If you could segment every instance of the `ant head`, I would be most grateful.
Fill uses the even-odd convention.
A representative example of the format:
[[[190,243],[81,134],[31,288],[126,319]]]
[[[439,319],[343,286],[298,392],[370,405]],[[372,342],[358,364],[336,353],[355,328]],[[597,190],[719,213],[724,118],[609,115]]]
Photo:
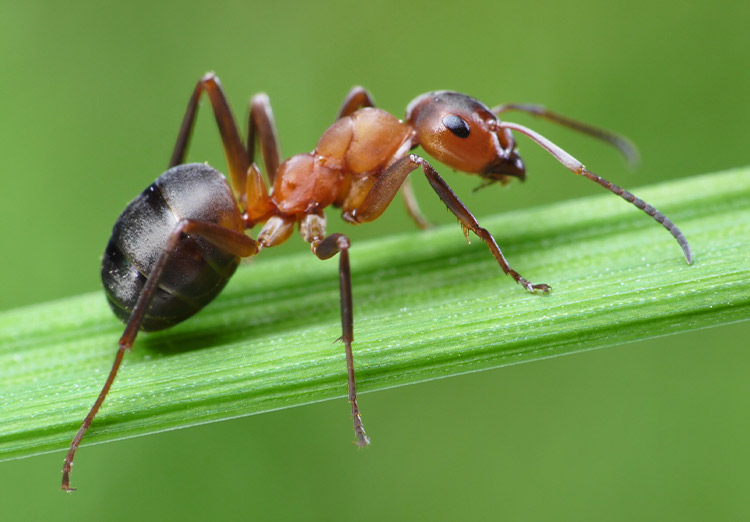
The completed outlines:
[[[421,95],[413,100],[407,107],[406,120],[416,133],[416,142],[423,147],[426,152],[443,163],[460,171],[477,174],[491,181],[506,183],[510,180],[509,175],[525,180],[525,167],[516,149],[516,144],[509,130],[500,127],[498,120],[488,107],[467,95],[449,91],[438,91]]]

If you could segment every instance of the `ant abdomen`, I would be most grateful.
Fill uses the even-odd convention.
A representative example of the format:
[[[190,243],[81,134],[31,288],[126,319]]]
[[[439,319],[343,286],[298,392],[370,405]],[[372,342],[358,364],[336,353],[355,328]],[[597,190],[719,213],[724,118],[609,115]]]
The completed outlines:
[[[224,176],[213,168],[203,164],[184,164],[168,170],[130,203],[116,221],[102,261],[101,276],[108,301],[116,316],[124,322],[128,320],[148,278],[169,236],[181,219],[192,219],[215,223],[239,231],[243,230],[241,217],[232,192]],[[195,314],[218,295],[239,264],[239,258],[220,249],[204,239],[187,236],[180,240],[160,280],[140,329],[151,331],[168,328]]]

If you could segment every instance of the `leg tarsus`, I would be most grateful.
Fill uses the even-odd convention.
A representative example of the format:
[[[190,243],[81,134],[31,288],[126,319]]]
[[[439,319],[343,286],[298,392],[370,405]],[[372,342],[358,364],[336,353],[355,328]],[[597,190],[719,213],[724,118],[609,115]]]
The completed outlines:
[[[77,489],[70,487],[70,476],[72,469],[75,454],[85,433],[96,415],[113,383],[122,361],[124,354],[131,346],[137,332],[137,327],[134,331],[131,327],[132,317],[121,339],[115,359],[106,382],[93,406],[83,422],[76,435],[72,441],[68,452],[64,460],[63,475],[61,486],[62,491],[72,492]]]
[[[548,294],[551,288],[548,284],[534,284],[523,277],[515,270],[510,266],[490,232],[480,226],[472,214],[466,209],[467,214],[466,219],[465,226],[474,232],[488,247],[493,255],[500,265],[505,274],[509,275],[515,281],[528,291],[535,294],[539,291],[543,294]],[[445,183],[436,172],[434,173],[439,179]]]
[[[546,284],[532,284],[524,279],[523,279],[518,282],[528,291],[533,294],[540,293],[544,295],[550,294],[551,287]]]

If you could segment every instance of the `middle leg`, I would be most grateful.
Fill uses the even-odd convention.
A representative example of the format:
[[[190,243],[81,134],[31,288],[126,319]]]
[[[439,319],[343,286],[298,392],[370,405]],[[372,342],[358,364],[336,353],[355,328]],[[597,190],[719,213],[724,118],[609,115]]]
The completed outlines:
[[[348,379],[348,396],[351,408],[354,430],[357,437],[357,445],[361,447],[369,445],[370,440],[364,429],[358,404],[356,389],[352,347],[353,337],[353,306],[349,256],[350,241],[344,234],[332,234],[327,236],[325,231],[326,225],[325,216],[321,214],[307,214],[300,224],[300,230],[304,239],[310,243],[313,253],[321,260],[328,259],[339,253],[339,276],[342,330],[341,340],[345,347]]]

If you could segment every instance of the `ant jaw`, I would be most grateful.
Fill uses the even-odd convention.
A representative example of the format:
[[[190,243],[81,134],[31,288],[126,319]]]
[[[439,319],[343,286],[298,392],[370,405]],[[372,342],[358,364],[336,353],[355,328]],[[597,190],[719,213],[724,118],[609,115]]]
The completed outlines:
[[[480,174],[484,178],[494,181],[498,181],[505,185],[510,181],[509,176],[515,177],[525,182],[526,177],[525,166],[521,158],[514,149],[506,157],[498,156],[488,164]]]

